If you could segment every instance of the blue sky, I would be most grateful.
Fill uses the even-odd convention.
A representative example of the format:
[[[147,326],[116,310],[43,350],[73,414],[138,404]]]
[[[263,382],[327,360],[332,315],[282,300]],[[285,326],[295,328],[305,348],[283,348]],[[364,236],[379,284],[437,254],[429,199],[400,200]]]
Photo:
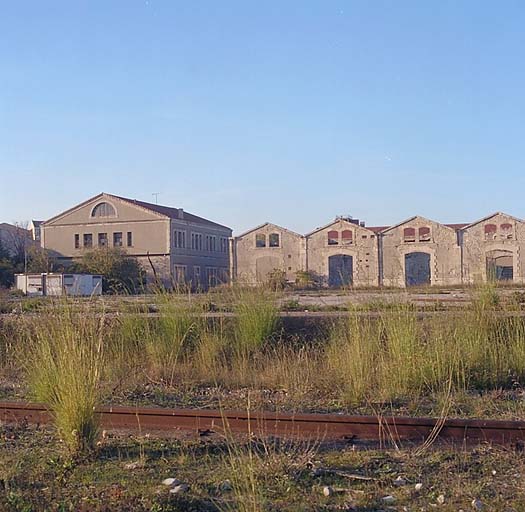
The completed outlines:
[[[231,225],[237,233],[268,220],[305,233],[341,214],[350,214],[372,225],[394,224],[416,213],[445,222],[473,221],[499,209],[525,218],[525,4],[520,1],[285,1],[217,1],[135,0],[0,1],[0,222],[45,219],[101,191],[149,201],[160,191],[158,201]]]

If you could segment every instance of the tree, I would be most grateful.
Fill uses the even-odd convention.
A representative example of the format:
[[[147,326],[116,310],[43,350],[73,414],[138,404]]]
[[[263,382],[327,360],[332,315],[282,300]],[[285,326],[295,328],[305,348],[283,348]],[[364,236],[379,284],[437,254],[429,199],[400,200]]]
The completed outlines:
[[[3,244],[0,238],[0,287],[8,287],[13,286],[15,269],[9,253]]]
[[[136,258],[128,255],[121,248],[99,248],[84,254],[81,261],[75,266],[75,270],[82,272],[94,274],[99,274],[103,276],[103,291],[111,293],[136,293],[143,290],[145,282],[145,272]]]

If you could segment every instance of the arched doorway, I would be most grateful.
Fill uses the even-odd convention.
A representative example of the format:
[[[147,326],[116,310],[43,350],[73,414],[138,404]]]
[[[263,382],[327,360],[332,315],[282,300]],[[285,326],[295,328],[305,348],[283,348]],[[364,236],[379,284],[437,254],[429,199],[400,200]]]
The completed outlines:
[[[414,252],[405,255],[405,282],[406,286],[414,286],[427,285],[431,284],[430,254],[421,252]]]
[[[353,279],[353,257],[349,255],[339,254],[328,257],[329,277],[329,287],[339,287],[352,285]]]
[[[493,250],[486,253],[487,276],[487,280],[498,281],[512,281],[514,276],[513,254],[512,251],[502,250]]]

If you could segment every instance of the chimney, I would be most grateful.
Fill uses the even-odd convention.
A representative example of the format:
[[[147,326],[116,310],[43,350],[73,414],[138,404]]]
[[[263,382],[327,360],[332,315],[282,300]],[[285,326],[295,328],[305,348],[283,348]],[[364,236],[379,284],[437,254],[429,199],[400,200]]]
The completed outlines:
[[[360,227],[365,227],[365,221],[360,221],[359,224]]]
[[[178,208],[178,219],[184,219],[184,212],[182,208]]]

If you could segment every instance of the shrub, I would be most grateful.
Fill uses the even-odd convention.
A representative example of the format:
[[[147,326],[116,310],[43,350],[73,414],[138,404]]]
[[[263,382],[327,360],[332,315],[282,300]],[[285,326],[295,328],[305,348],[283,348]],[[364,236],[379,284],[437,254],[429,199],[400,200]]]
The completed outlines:
[[[26,365],[30,387],[35,399],[47,404],[53,416],[59,434],[72,455],[92,450],[98,437],[99,421],[93,408],[100,402],[102,374],[104,369],[104,337],[106,333],[104,316],[97,318],[92,315],[74,311],[65,300],[55,305],[44,321],[37,321],[28,331],[28,351]]]

